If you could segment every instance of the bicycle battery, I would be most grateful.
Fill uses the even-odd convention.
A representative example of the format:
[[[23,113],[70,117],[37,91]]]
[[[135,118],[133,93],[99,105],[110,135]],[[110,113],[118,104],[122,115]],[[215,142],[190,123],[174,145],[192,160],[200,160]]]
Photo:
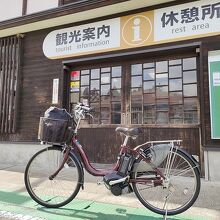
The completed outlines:
[[[127,154],[125,154],[121,156],[119,168],[117,173],[122,176],[126,176],[128,171],[130,170],[131,166],[132,156]]]

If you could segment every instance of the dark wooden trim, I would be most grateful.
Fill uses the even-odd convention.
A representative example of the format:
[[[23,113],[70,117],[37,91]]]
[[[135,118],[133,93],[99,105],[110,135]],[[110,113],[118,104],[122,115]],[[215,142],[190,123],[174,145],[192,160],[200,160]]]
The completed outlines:
[[[203,150],[210,151],[220,151],[220,147],[209,145],[206,146],[205,147],[204,145]]]
[[[201,41],[197,41],[197,42],[188,43],[184,43],[182,44],[178,42],[179,43],[174,45],[162,46],[158,47],[157,45],[152,48],[148,48],[144,49],[136,48],[131,51],[124,52],[117,52],[113,54],[112,53],[110,54],[91,56],[84,57],[67,60],[62,61],[62,63],[67,65],[71,63],[78,63],[92,61],[96,60],[112,58],[125,57],[138,55],[155,52],[167,51],[172,50],[181,49],[188,48],[186,49],[195,48],[201,45]]]
[[[23,0],[22,11],[22,16],[26,15],[27,9],[27,0]]]

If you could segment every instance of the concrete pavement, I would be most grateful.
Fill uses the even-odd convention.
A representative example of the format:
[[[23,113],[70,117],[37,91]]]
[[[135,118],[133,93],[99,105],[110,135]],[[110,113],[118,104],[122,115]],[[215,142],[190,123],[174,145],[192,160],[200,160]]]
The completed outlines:
[[[60,220],[69,219],[110,220],[114,219],[123,220],[155,220],[164,219],[159,215],[157,215],[146,209],[138,200],[133,193],[117,197],[113,196],[105,187],[104,185],[97,185],[97,182],[103,178],[96,178],[86,173],[85,178],[85,189],[80,191],[76,198],[70,204],[58,209],[49,209],[41,206],[34,202],[26,192],[23,179],[24,165],[10,165],[0,164],[0,219],[27,219],[31,220],[50,219],[62,219]],[[220,220],[220,182],[209,182],[202,180],[201,191],[199,197],[193,207],[178,216],[170,217],[168,218],[177,220],[181,219],[188,220]]]

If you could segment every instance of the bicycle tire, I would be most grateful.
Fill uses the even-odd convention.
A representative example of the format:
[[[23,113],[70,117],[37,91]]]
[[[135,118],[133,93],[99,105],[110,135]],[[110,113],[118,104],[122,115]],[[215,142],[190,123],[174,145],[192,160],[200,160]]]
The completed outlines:
[[[62,160],[63,155],[62,151],[62,147],[55,146],[51,146],[41,150],[32,156],[27,165],[25,171],[24,178],[25,184],[27,191],[33,200],[39,204],[46,207],[51,208],[58,208],[63,206],[67,204],[73,200],[79,191],[81,184],[83,180],[83,176],[79,161],[75,158],[69,155],[66,163],[64,167],[53,180],[49,180],[49,176],[57,170]],[[53,155],[55,160],[52,160]]]
[[[174,148],[172,153],[168,153],[172,156],[171,158],[175,156],[173,163],[173,167],[171,167],[170,172],[170,183],[169,188],[160,185],[148,184],[132,183],[134,192],[137,197],[142,204],[147,208],[152,211],[158,214],[165,215],[174,215],[179,214],[185,211],[193,205],[197,198],[199,194],[200,190],[200,175],[199,170],[194,161],[182,151],[178,149]],[[149,171],[144,172],[132,172],[131,177],[132,179],[136,179],[138,177],[151,177],[155,175],[155,172]],[[165,160],[158,168],[160,171],[164,172],[164,166],[166,163],[168,156]],[[180,175],[182,172],[182,176],[174,175],[179,173]],[[190,186],[191,182],[193,184],[191,189]],[[143,189],[143,185],[148,188]],[[185,172],[181,168],[185,168]],[[138,163],[142,162],[139,159]],[[165,199],[166,203],[162,201]],[[177,160],[179,156],[179,161]]]

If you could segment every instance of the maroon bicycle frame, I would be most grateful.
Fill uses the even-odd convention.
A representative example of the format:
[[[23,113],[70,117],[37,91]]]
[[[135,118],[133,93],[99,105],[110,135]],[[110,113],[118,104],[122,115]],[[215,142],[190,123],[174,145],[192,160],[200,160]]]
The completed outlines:
[[[147,163],[151,162],[139,153],[139,148],[132,149],[126,146],[122,145],[121,145],[118,158],[117,157],[117,161],[113,167],[109,169],[98,169],[92,166],[87,155],[83,149],[82,145],[79,142],[76,137],[73,137],[72,140],[73,151],[77,151],[80,156],[81,161],[83,164],[87,172],[94,176],[105,176],[105,175],[114,171],[118,171],[118,170],[120,163],[120,155],[128,151],[130,151],[132,155],[136,157],[137,156],[142,157],[140,158],[147,162],[145,163]],[[160,177],[164,178],[163,174],[157,169],[155,169],[156,174],[158,174],[158,177],[154,178],[142,178],[130,179],[129,181],[130,183],[134,182],[142,184],[144,184],[154,181],[154,184],[162,184],[162,181]]]

